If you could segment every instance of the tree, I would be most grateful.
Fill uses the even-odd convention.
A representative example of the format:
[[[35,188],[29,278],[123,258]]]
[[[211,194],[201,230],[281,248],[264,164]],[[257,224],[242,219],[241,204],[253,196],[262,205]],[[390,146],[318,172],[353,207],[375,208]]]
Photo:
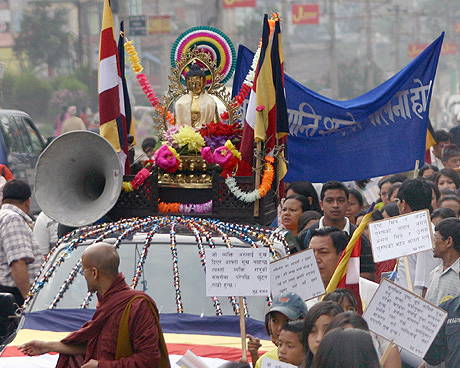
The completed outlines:
[[[26,59],[31,66],[36,67],[43,64],[47,64],[49,75],[52,76],[55,68],[59,66],[61,62],[70,56],[71,35],[68,31],[67,11],[64,9],[51,9],[49,3],[40,1],[32,4],[23,14],[21,25],[21,32],[15,37],[13,49],[18,58],[25,64]]]

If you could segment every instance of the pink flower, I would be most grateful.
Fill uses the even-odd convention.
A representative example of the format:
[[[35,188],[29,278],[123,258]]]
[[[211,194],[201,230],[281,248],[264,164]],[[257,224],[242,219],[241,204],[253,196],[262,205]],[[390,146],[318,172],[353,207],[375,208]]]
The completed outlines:
[[[256,111],[261,112],[265,109],[265,106],[264,105],[260,105],[256,107]]]
[[[214,163],[215,161],[214,162],[212,151],[210,147],[206,146],[206,147],[201,148],[201,155],[206,162],[209,163]]]
[[[234,154],[227,148],[228,147],[222,146],[216,149],[213,154],[213,158],[215,162],[221,166],[223,166],[228,163],[228,162]]]
[[[163,145],[155,152],[154,157],[156,165],[168,172],[175,172],[179,165],[179,161],[172,151],[168,145]]]

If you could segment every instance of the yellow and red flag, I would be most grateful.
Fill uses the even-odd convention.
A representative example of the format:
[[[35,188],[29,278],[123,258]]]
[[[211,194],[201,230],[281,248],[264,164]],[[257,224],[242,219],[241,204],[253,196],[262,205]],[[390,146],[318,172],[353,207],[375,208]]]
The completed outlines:
[[[115,35],[113,18],[109,0],[104,0],[104,3],[99,53],[100,57],[98,75],[99,108],[100,122],[100,134],[110,142],[117,152],[125,174],[129,174],[128,149],[127,129],[123,89],[118,51]]]
[[[263,25],[260,56],[248,105],[246,118],[240,150],[243,157],[237,175],[252,176],[253,150],[253,141],[265,142],[265,155],[273,155],[276,139],[287,136],[289,131],[287,110],[284,87],[283,53],[282,51],[280,23],[279,19],[269,21],[265,14]],[[280,180],[287,170],[285,168],[280,174]],[[270,30],[270,22],[274,26]]]

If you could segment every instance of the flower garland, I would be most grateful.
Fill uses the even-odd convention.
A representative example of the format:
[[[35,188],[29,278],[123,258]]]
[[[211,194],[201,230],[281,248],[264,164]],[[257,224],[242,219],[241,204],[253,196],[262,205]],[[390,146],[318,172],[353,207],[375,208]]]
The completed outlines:
[[[143,185],[145,181],[151,174],[151,173],[148,169],[144,168],[137,173],[135,177],[131,182],[123,181],[122,186],[123,191],[127,193],[131,192],[138,189]]]
[[[212,212],[212,200],[208,200],[210,201],[204,203],[198,204],[169,203],[161,202],[158,204],[159,212],[164,213],[191,213],[193,212],[199,214],[203,214]]]
[[[159,100],[155,93],[151,87],[149,82],[145,74],[140,72],[142,72],[143,68],[140,62],[138,54],[134,46],[132,41],[127,40],[124,44],[124,46],[129,57],[128,59],[131,63],[132,68],[141,87],[144,93],[151,104],[155,109],[159,115],[163,115],[165,111],[164,112],[164,107],[159,104]],[[171,112],[167,111],[166,114],[166,119],[168,123],[174,125],[174,117]]]
[[[274,158],[266,155],[265,160],[265,168],[261,183],[258,189],[253,190],[252,192],[243,192],[238,186],[236,181],[234,177],[230,176],[225,179],[225,182],[228,188],[233,195],[240,200],[249,203],[255,202],[256,200],[260,199],[265,196],[270,189],[272,185],[274,177],[274,169],[273,165],[274,161]]]

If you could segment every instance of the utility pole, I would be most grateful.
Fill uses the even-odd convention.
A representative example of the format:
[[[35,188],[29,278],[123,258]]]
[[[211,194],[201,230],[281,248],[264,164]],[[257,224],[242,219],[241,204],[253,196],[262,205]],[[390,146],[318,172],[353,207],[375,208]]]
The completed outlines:
[[[365,0],[365,19],[366,45],[366,88],[369,92],[374,86],[374,65],[373,61],[374,59],[373,55],[372,34],[372,18],[371,11],[370,0]]]
[[[331,86],[330,84],[331,92],[331,98],[336,99],[338,98],[338,61],[336,43],[336,38],[335,25],[336,21],[335,6],[335,0],[329,0],[329,10],[328,8],[329,16],[329,25],[330,45],[330,49],[331,63],[330,72]]]
[[[400,54],[401,32],[401,22],[400,11],[400,7],[397,3],[395,6],[395,24],[394,28],[395,34],[395,63],[394,70],[397,72],[400,68],[401,63],[400,58]]]

